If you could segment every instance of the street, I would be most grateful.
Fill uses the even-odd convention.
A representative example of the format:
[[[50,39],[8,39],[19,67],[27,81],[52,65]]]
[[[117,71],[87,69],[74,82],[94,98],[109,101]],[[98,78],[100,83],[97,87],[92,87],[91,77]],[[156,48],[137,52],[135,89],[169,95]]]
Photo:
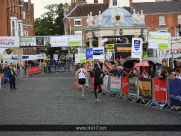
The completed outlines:
[[[98,95],[100,102],[95,104],[95,98],[93,92],[86,91],[84,99],[81,96],[81,92],[77,89],[73,89],[74,77],[74,72],[66,72],[64,73],[48,73],[36,75],[16,81],[17,89],[10,91],[9,87],[9,83],[2,84],[2,88],[0,91],[0,125],[20,125],[24,124],[29,125],[34,125],[38,124],[47,125],[79,125],[83,124],[90,125],[97,125],[101,124],[110,125],[123,125],[127,124],[132,125],[169,125],[176,124],[181,125],[181,115],[179,115],[175,112],[169,109],[165,110],[160,110],[155,107],[147,107],[143,105],[136,103],[132,103],[129,101],[124,101],[121,99],[116,99],[112,97],[106,97],[103,95]],[[36,135],[41,136],[70,135],[82,136],[89,135],[87,136],[94,135],[111,135],[116,136],[121,134],[124,135],[135,135],[150,136],[159,134],[161,136],[180,135],[180,132],[112,132],[97,132],[92,132],[0,132],[0,136],[9,136],[7,135],[16,136],[32,136]]]

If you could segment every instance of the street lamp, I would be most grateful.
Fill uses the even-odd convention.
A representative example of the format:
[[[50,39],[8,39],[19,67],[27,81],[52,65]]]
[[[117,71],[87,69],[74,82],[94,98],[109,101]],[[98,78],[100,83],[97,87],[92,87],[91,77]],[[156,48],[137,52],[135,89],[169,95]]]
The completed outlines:
[[[181,24],[179,23],[177,27],[176,25],[177,32],[179,33],[179,38],[181,35]]]
[[[10,9],[14,7],[23,7],[23,5],[15,5],[17,6],[12,6],[7,8],[6,10],[7,18],[7,36],[9,36],[9,11],[8,13],[9,9]]]

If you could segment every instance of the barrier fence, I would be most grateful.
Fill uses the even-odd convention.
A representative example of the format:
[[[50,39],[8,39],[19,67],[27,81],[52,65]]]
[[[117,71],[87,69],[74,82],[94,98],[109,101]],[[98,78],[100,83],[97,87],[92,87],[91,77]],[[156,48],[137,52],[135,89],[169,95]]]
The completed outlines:
[[[137,102],[139,100],[143,100],[141,101],[145,102],[145,106],[159,106],[161,111],[161,109],[166,109],[171,106],[181,106],[181,80],[179,79],[167,79],[161,80],[158,78],[153,78],[155,79],[149,78],[137,78],[139,77],[128,78],[127,76],[123,77],[114,77],[107,75],[103,77],[103,81],[104,91],[100,94],[105,94],[105,96],[110,96],[110,95],[116,98],[123,98],[125,101],[129,99],[133,103]],[[86,78],[85,90],[89,91],[89,92],[93,91],[94,87],[94,77],[90,78]]]

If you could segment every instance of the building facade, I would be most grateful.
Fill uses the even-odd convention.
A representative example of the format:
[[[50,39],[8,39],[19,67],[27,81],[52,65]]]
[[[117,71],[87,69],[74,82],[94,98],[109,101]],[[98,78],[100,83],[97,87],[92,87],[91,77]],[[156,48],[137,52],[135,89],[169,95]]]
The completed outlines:
[[[34,4],[31,3],[31,0],[23,1],[25,0],[1,0],[0,3],[1,6],[0,11],[0,36],[33,36],[35,35],[34,20]],[[35,48],[14,48],[13,50],[13,54],[21,56],[21,55],[26,54],[36,54],[36,52]],[[19,59],[20,64],[22,60]]]
[[[136,10],[136,12],[140,12],[142,10],[144,11],[145,17],[145,23],[150,26],[150,30],[148,31],[166,32],[170,32],[172,37],[180,36],[179,35],[177,28],[178,24],[181,23],[181,1],[160,1],[158,2],[151,2],[139,3],[135,3],[131,4],[134,6],[132,8]]]

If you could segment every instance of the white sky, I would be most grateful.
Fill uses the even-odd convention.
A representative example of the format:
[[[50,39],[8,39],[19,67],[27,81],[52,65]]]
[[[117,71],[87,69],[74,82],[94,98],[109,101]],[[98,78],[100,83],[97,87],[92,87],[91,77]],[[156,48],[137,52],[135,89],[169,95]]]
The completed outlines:
[[[47,11],[43,8],[47,5],[54,4],[64,3],[67,2],[65,3],[69,3],[72,1],[70,0],[31,0],[31,3],[34,4],[34,17],[36,18],[40,17],[40,15],[45,13]],[[121,7],[122,6],[129,6],[129,0],[120,0]],[[133,0],[133,2],[153,2],[156,0]],[[93,0],[87,0],[87,3],[92,3],[95,1]],[[104,1],[102,0],[98,0],[99,3],[101,3]],[[25,0],[26,3],[28,0]]]

